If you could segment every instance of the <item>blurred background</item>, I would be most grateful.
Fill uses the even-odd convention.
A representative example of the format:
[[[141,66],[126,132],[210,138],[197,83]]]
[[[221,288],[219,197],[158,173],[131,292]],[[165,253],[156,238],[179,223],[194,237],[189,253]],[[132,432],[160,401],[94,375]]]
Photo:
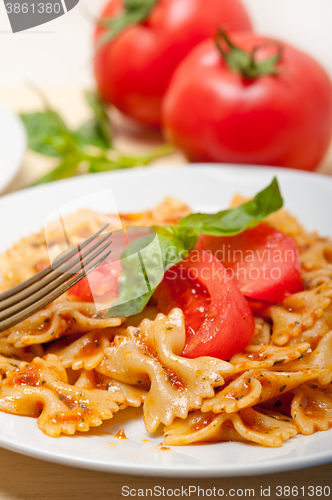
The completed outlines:
[[[57,85],[68,84],[87,86],[93,83],[91,71],[93,25],[94,19],[106,4],[106,0],[80,0],[78,6],[65,15],[49,23],[21,33],[12,34],[3,1],[0,5],[0,86],[11,85],[21,86],[28,77],[40,85],[48,84]],[[285,39],[314,56],[328,71],[332,78],[332,0],[243,0],[252,18],[256,31]]]
[[[77,128],[91,117],[91,109],[87,106],[83,90],[96,88],[93,73],[93,35],[95,23],[108,0],[81,0],[77,6],[66,14],[46,24],[13,35],[5,8],[5,3],[0,0],[0,110],[3,114],[9,112],[16,114],[34,112],[43,108],[43,100],[31,87],[31,82],[42,90],[52,107],[62,115],[69,127]],[[320,62],[332,78],[332,0],[242,0],[250,15],[256,32],[287,41],[311,55]],[[0,193],[4,194],[29,186],[54,167],[54,160],[30,151],[26,152],[26,141],[19,130],[16,131],[21,135],[21,149],[11,146],[7,120],[0,117],[0,142],[2,157],[0,157]],[[135,155],[144,154],[162,145],[163,141],[160,133],[138,125],[114,109],[110,109],[110,113],[113,129],[113,146],[124,154]],[[173,165],[185,163],[187,158],[177,149],[173,154],[157,159],[152,163]],[[318,172],[331,175],[332,171],[332,146],[319,166]],[[17,144],[14,133],[11,140]],[[12,154],[15,149],[17,158]]]

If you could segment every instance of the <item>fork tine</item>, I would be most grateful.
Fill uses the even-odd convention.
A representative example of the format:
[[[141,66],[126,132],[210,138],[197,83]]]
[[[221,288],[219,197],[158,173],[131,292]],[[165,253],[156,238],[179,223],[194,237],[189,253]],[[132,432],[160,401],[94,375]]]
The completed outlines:
[[[76,248],[76,252],[78,255],[67,262],[63,263],[45,277],[14,295],[0,302],[0,320],[2,319],[1,312],[33,295],[40,290],[63,274],[68,273],[73,266],[81,262],[84,266],[84,259],[95,250],[99,247],[109,238],[112,233],[109,233],[95,243],[92,247],[88,247],[84,252],[80,252],[80,248]]]
[[[50,265],[48,267],[21,283],[0,294],[0,302],[18,293],[32,285],[46,276],[50,273],[55,270],[59,267],[65,262],[72,257],[77,253],[78,249],[83,249],[91,242],[101,234],[110,224],[106,224],[106,225],[88,238],[82,242],[77,245],[66,254],[61,257],[55,266]]]
[[[70,266],[71,270],[70,273],[62,274],[60,275],[53,281],[46,286],[37,290],[37,291],[24,300],[17,303],[11,307],[6,309],[0,313],[0,321],[4,320],[33,305],[37,301],[42,298],[68,280],[68,274],[73,275],[77,274],[82,268],[82,261],[78,261],[80,262],[74,267]],[[85,260],[83,270],[85,266],[89,264],[105,251],[111,243],[109,240],[104,246],[100,248],[93,254],[88,256]],[[111,234],[107,236],[110,238]]]
[[[95,269],[103,262],[107,259],[111,252],[111,250],[104,255],[95,263],[89,267],[83,270],[72,278],[51,292],[29,307],[9,318],[4,321],[0,322],[0,333],[28,318],[28,317],[42,309],[66,292],[90,273]]]

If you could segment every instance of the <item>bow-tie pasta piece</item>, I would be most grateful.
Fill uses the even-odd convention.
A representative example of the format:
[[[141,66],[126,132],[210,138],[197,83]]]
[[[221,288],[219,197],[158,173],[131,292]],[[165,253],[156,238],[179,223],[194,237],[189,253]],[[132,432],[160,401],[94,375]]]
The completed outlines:
[[[249,369],[268,368],[279,365],[282,365],[291,361],[299,358],[310,348],[310,344],[305,343],[294,346],[282,347],[268,345],[262,346],[254,345],[250,345],[241,353],[234,355],[230,362],[234,367],[234,373],[238,373]]]
[[[169,425],[175,417],[186,418],[190,410],[200,408],[203,398],[212,398],[214,394],[214,388],[224,384],[223,376],[232,372],[233,368],[229,363],[210,357],[191,359],[181,357],[185,342],[185,327],[183,314],[180,309],[173,309],[167,317],[160,313],[154,321],[144,320],[138,329],[129,326],[127,336],[117,336],[111,346],[105,349],[106,358],[97,369],[97,371],[123,382],[136,385],[150,381],[151,385],[144,403],[144,420],[148,432],[154,432],[161,423]]]
[[[63,220],[66,231],[66,235],[71,245],[78,244],[99,230],[107,224],[109,225],[109,230],[119,229],[119,215],[123,225],[130,226],[146,226],[175,224],[182,218],[191,213],[190,207],[168,196],[164,201],[151,210],[139,213],[118,214],[105,214],[86,209],[82,209],[74,213],[65,216]],[[60,254],[67,249],[67,245],[63,240],[63,230],[59,231],[59,225],[56,220],[47,226],[47,246],[44,230],[20,241],[12,246],[5,254],[0,255],[0,273],[3,277],[6,286],[11,287],[22,282],[49,265],[49,251],[52,258],[56,258]]]
[[[324,283],[332,279],[332,242],[328,239],[323,239],[317,236],[313,240],[308,242],[307,247],[301,253],[301,260],[304,271],[303,276],[305,284],[309,288],[313,288]]]
[[[266,345],[270,344],[271,330],[271,326],[264,319],[257,317],[255,317],[255,330],[254,339],[251,344],[252,345]]]
[[[303,331],[299,337],[290,339],[289,345],[295,345],[303,342],[307,342],[311,345],[311,349],[314,350],[317,346],[322,337],[332,329],[332,310],[331,305],[325,309],[323,313],[314,323],[311,327]]]
[[[6,284],[10,287],[14,286],[24,281],[45,268],[50,264],[48,249],[54,258],[67,249],[67,244],[60,243],[63,239],[63,232],[59,233],[58,227],[58,223],[52,223],[47,227],[48,240],[46,246],[45,234],[44,230],[38,233],[23,239],[14,245],[4,254],[0,256],[0,272],[4,279]],[[67,236],[72,245],[80,242],[100,229],[107,223],[111,225],[115,223],[114,217],[110,217],[87,210],[81,210],[65,217],[64,220]]]
[[[21,369],[27,365],[27,363],[26,362],[8,358],[1,355],[0,356],[0,376],[5,379],[10,372],[15,371],[13,370]]]
[[[97,390],[89,390],[68,384],[67,375],[58,358],[54,355],[48,355],[43,359],[37,358],[30,364],[26,364],[24,368],[12,371],[0,385],[0,410],[9,413],[39,418],[37,422],[40,429],[51,437],[57,437],[62,433],[73,434],[77,431],[87,432],[90,427],[101,425],[102,421],[112,418],[113,414],[119,410],[119,404],[124,403],[124,397],[120,393]]]
[[[310,289],[315,288],[326,283],[332,279],[332,265],[329,263],[328,267],[324,267],[310,271],[302,272],[302,278],[306,288]]]
[[[214,398],[204,401],[202,408],[202,412],[207,412],[212,411],[215,413],[227,412],[225,413],[233,413],[247,407],[263,402],[297,387],[308,380],[314,379],[326,373],[326,370],[312,369],[308,369],[297,372],[278,372],[254,370],[250,370],[230,383],[227,387],[216,394]]]
[[[330,429],[332,426],[332,385],[323,386],[318,383],[307,383],[296,389],[291,408],[291,414],[297,426],[302,433],[308,435],[318,431],[324,431]]]
[[[144,402],[148,392],[144,389],[117,381],[99,373],[94,370],[88,371],[82,370],[81,374],[75,385],[77,387],[81,387],[89,390],[94,389],[104,390],[121,394],[125,399],[124,403],[119,405],[120,409],[124,409],[129,406],[138,407]]]
[[[26,280],[35,274],[43,268],[49,266],[49,261],[45,241],[44,230],[40,233],[23,239],[14,245],[4,254],[0,254],[0,273],[8,287],[12,287]]]
[[[296,240],[297,242],[307,234],[304,228],[294,216],[284,209],[281,209],[271,214],[266,218],[265,222],[270,225],[278,229]]]
[[[329,384],[332,380],[332,330],[321,338],[315,350],[308,354],[301,359],[293,362],[286,366],[291,371],[295,371],[302,370],[306,368],[315,368],[325,370],[325,373],[318,377],[318,382],[323,385]]]
[[[120,325],[122,321],[120,318],[105,318],[96,314],[95,304],[91,303],[70,301],[63,296],[45,309],[36,313],[27,319],[7,331],[7,340],[17,348],[19,348],[34,344],[47,343],[63,336],[79,332],[88,332],[94,329],[103,329]]]
[[[321,316],[324,310],[331,304],[332,292],[332,281],[313,289],[291,295],[285,298],[280,306],[271,306],[269,309],[269,314],[273,323],[273,328],[272,339],[273,343],[279,346],[286,345],[292,338],[299,337],[303,331],[313,326],[315,320]]]
[[[324,336],[320,341],[318,345],[314,351],[307,356],[308,366],[317,367],[323,369],[327,369],[328,373],[319,377],[318,380],[322,385],[328,385],[332,380],[332,330]]]
[[[89,332],[67,346],[59,350],[57,346],[51,347],[49,352],[56,354],[59,358],[64,368],[72,368],[73,370],[77,370],[84,368],[87,370],[91,370],[101,363],[104,357],[104,349],[111,344],[111,340],[117,332],[117,328],[105,330]]]
[[[261,413],[251,408],[247,408],[236,413],[230,414],[221,414],[194,412],[185,420],[176,419],[172,425],[165,427],[164,440],[164,445],[187,445],[192,443],[203,442],[236,441],[253,442],[270,447],[280,447],[284,441],[297,434],[297,429],[290,419],[286,419],[283,415],[275,413],[272,416]]]
[[[17,359],[22,360],[28,362],[32,361],[35,356],[43,357],[44,353],[44,349],[43,346],[39,344],[26,347],[22,348],[17,348],[12,345],[14,344],[9,343],[7,338],[0,338],[0,355],[5,357]]]

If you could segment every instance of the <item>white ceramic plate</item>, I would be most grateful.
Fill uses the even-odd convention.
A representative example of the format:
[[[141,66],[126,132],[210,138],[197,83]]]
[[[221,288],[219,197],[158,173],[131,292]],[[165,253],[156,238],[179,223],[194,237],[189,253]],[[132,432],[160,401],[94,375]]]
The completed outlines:
[[[23,125],[19,119],[11,112],[0,104],[0,193],[5,189],[18,172],[25,154],[27,142],[26,133]]]
[[[155,476],[190,477],[243,476],[277,472],[316,465],[332,461],[332,430],[308,436],[298,436],[287,441],[281,448],[269,449],[261,446],[239,443],[223,443],[178,447],[164,450],[157,446],[162,442],[162,434],[147,435],[141,417],[141,410],[129,409],[115,415],[113,419],[88,433],[71,437],[64,436],[55,439],[45,436],[38,428],[34,419],[15,416],[0,413],[0,446],[48,461],[90,469],[120,473]],[[40,229],[48,215],[58,207],[76,198],[111,187],[119,211],[139,211],[155,205],[166,195],[171,195],[188,203],[196,210],[216,210],[227,206],[235,192],[251,196],[269,183],[274,175],[278,177],[287,206],[309,230],[316,229],[322,234],[332,236],[331,218],[332,208],[332,178],[312,174],[272,168],[223,166],[197,166],[153,169],[139,169],[122,173],[102,174],[72,179],[19,192],[0,199],[0,253],[20,238]],[[123,427],[129,440],[117,440],[112,436]]]

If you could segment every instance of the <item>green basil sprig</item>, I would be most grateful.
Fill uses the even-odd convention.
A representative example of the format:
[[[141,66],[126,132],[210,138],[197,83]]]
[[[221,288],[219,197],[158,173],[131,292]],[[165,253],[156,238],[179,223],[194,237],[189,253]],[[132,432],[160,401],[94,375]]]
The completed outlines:
[[[246,230],[256,226],[272,213],[282,208],[283,202],[278,183],[275,177],[271,184],[261,191],[251,200],[235,208],[222,211],[215,214],[208,214],[198,213],[190,215],[182,219],[179,223],[180,227],[190,226],[196,229],[198,233],[215,236],[229,236],[238,234]]]
[[[172,226],[163,227],[159,226],[153,226],[156,235],[153,241],[146,241],[147,245],[144,249],[145,237],[142,237],[128,245],[121,258],[122,272],[120,279],[120,293],[117,301],[119,305],[113,306],[108,313],[108,317],[115,316],[128,317],[137,314],[142,311],[150,299],[167,270],[187,257],[190,250],[194,248],[197,242],[198,234],[194,229],[189,227],[183,228]],[[138,258],[138,254],[134,251],[141,249],[141,258]]]
[[[46,104],[45,111],[20,115],[28,133],[28,144],[30,149],[42,155],[58,158],[59,162],[53,170],[47,173],[35,182],[36,185],[70,177],[76,174],[78,170],[88,173],[95,173],[147,165],[156,158],[170,154],[174,151],[173,147],[166,144],[148,153],[135,156],[130,156],[118,153],[113,149],[111,124],[109,120],[105,104],[98,95],[91,92],[86,92],[85,97],[93,113],[92,118],[76,130],[71,130],[60,115]]]
[[[251,200],[236,208],[223,211],[216,214],[193,214],[184,218],[179,222],[179,226],[153,226],[157,236],[159,245],[152,244],[145,246],[144,265],[142,259],[138,259],[134,248],[144,248],[144,242],[141,238],[130,244],[122,256],[122,274],[120,280],[120,291],[117,305],[113,306],[108,312],[107,317],[121,316],[127,317],[137,314],[144,309],[167,270],[187,257],[190,250],[194,249],[200,234],[219,236],[229,236],[238,234],[250,228],[254,228],[268,216],[282,207],[283,201],[277,180],[275,177],[270,185],[260,192]],[[163,275],[160,276],[161,264],[163,268]],[[162,257],[162,264],[160,260],[160,252]],[[136,298],[130,300],[131,296]]]

